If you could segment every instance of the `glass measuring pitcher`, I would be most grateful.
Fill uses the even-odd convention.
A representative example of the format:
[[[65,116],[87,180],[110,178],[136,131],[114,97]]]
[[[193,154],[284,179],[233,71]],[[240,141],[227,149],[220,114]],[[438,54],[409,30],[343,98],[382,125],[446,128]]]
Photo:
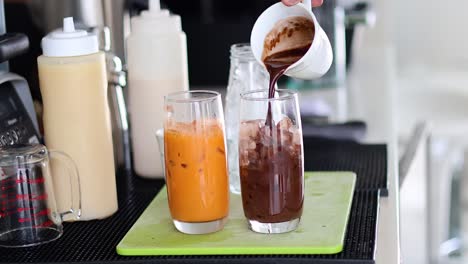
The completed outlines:
[[[74,162],[64,153],[53,151],[49,152],[46,147],[40,144],[24,145],[8,146],[0,148],[0,246],[7,247],[21,247],[37,245],[58,239],[63,233],[62,220],[76,220],[80,217],[81,207],[81,200],[78,173]],[[57,208],[57,202],[54,195],[54,184],[50,173],[51,169],[49,163],[50,158],[57,159],[63,162],[68,172],[70,180],[70,189],[60,191],[70,191],[71,203],[69,210],[60,213]]]

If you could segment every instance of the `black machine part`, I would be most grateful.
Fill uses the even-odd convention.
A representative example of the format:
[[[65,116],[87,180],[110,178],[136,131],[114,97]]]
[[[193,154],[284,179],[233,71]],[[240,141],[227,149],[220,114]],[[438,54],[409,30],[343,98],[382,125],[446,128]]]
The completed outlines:
[[[19,33],[7,33],[0,36],[0,63],[7,61],[13,58],[23,54],[27,52],[29,48],[29,42],[28,38],[25,34]]]

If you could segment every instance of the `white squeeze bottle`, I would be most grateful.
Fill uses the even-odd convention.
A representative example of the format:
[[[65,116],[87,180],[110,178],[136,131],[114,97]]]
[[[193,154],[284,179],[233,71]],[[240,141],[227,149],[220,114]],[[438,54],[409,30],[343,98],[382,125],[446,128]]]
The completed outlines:
[[[162,127],[165,114],[163,107],[164,103],[164,96],[172,92],[188,90],[188,73],[186,43],[186,37],[181,28],[180,16],[170,15],[168,10],[161,10],[159,0],[149,0],[149,10],[143,12],[138,16],[131,18],[131,33],[127,40],[127,57],[129,93],[129,113],[133,155],[133,163],[136,174],[146,178],[164,178],[164,173],[161,158],[159,152],[155,132]]]
[[[94,35],[82,30],[75,30],[72,17],[66,17],[63,23],[63,29],[56,30],[50,33],[42,39],[42,45],[43,55],[38,57],[38,66],[40,86],[44,107],[43,120],[44,126],[45,142],[48,148],[65,152],[73,159],[77,166],[79,174],[82,200],[81,205],[82,210],[80,220],[102,219],[111,215],[118,210],[110,115],[107,97],[107,83],[104,53],[98,50],[98,38]],[[69,182],[58,176],[54,181],[58,204],[61,210],[66,209],[70,189]]]

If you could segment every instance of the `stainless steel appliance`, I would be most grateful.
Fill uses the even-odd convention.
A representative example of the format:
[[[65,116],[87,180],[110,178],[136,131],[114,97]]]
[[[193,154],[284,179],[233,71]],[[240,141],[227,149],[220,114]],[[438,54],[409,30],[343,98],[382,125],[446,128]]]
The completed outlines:
[[[126,75],[123,69],[122,60],[111,51],[111,30],[107,27],[93,29],[100,37],[100,49],[105,52],[107,74],[108,80],[108,98],[112,124],[112,131],[114,151],[114,158],[116,167],[123,167],[127,169],[131,168],[130,145],[129,126],[127,116],[127,110],[124,95],[124,87],[126,87]]]

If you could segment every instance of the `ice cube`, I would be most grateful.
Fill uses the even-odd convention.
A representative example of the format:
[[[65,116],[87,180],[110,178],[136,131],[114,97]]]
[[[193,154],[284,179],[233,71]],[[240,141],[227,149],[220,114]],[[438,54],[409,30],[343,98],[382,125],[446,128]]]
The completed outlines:
[[[263,146],[268,147],[274,146],[276,141],[275,140],[277,137],[277,133],[274,131],[268,126],[265,126],[260,129],[260,142]]]
[[[301,145],[302,137],[302,132],[298,127],[294,126],[289,130],[292,132],[292,143],[295,145]]]
[[[241,151],[245,151],[253,149],[255,149],[256,145],[256,144],[253,139],[240,139],[239,142],[239,150]]]
[[[289,130],[293,125],[293,124],[292,120],[288,117],[287,116],[282,118],[276,125],[277,129],[279,132],[284,131],[289,131]]]
[[[247,137],[242,138],[242,136],[239,140],[239,156],[240,166],[246,166],[250,164],[251,157],[250,152],[255,150],[256,146],[254,139],[247,136]]]
[[[244,150],[239,152],[239,165],[243,167],[249,165],[249,161],[248,152],[247,150]]]
[[[240,125],[239,137],[240,139],[251,138],[256,138],[258,134],[259,130],[259,123],[261,123],[257,120],[251,120],[247,121],[242,121]]]
[[[260,156],[256,149],[251,149],[253,150],[249,150],[247,154],[248,155],[249,163],[249,168],[252,169],[258,169],[261,165],[263,161],[260,158]]]

